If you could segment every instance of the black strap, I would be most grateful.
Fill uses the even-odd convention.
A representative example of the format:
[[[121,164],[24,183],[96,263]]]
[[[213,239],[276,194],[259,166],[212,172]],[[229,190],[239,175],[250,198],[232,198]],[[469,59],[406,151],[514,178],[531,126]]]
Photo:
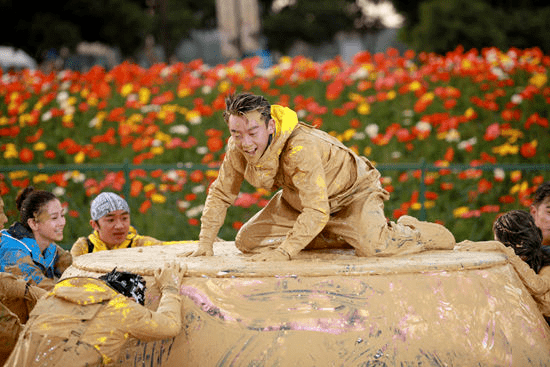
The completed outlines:
[[[86,239],[88,246],[88,253],[92,253],[93,252],[94,244],[88,239],[90,238],[86,238]]]

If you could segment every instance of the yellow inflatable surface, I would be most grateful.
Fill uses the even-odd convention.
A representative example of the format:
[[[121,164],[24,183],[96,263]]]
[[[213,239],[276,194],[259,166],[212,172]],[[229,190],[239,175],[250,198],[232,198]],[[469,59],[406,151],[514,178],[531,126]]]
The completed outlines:
[[[382,258],[359,258],[350,250],[302,251],[295,260],[284,262],[255,262],[238,251],[232,242],[215,242],[213,257],[188,258],[181,255],[197,248],[195,241],[175,245],[144,247],[94,253],[77,257],[63,276],[100,276],[116,267],[121,271],[131,271],[145,276],[148,288],[146,305],[154,310],[158,304],[159,293],[152,276],[155,269],[167,262],[174,261],[187,264],[188,272],[182,287],[184,326],[177,338],[151,344],[133,341],[119,363],[125,365],[141,365],[142,361],[161,366],[469,366],[543,366],[550,363],[550,329],[533,300],[504,255],[494,252],[435,251],[406,256]]]

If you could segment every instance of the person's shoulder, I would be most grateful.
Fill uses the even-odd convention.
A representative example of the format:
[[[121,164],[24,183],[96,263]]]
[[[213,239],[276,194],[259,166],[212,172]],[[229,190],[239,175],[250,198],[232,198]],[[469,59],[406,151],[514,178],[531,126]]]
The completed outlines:
[[[73,257],[82,255],[88,253],[88,238],[86,237],[79,237],[74,243],[71,247],[70,252]]]

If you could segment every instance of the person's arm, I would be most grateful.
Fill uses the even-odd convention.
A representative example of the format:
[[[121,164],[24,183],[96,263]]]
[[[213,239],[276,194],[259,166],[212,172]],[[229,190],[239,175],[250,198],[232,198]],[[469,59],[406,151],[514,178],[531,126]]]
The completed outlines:
[[[61,276],[66,269],[72,265],[73,258],[70,252],[64,249],[58,245],[56,245],[56,261],[54,266],[55,272],[56,277],[61,277]]]
[[[533,269],[514,252],[513,248],[505,246],[505,245],[498,241],[480,241],[476,242],[467,240],[459,243],[455,246],[455,250],[464,251],[495,251],[503,253],[507,256],[509,262],[512,266],[527,289],[533,296],[542,295],[550,292],[550,279],[535,273]]]
[[[30,281],[42,289],[49,290],[53,289],[56,280],[46,277],[41,268],[34,263],[31,256],[24,251],[19,249],[20,250],[11,250],[4,252],[3,256],[1,260],[4,266],[4,271],[14,274],[14,275],[23,277],[25,280]]]
[[[253,257],[256,261],[275,260],[289,260],[304,248],[321,232],[328,222],[330,217],[330,209],[325,174],[319,150],[311,144],[293,148],[291,146],[282,158],[285,173],[291,182],[292,190],[296,192],[298,203],[294,203],[302,206],[301,211],[296,221],[284,240],[279,247],[271,251],[266,251]],[[289,189],[285,187],[282,192],[285,199],[285,190]]]
[[[83,255],[88,253],[88,247],[87,238],[85,237],[80,237],[76,241],[71,248],[70,252],[73,258],[79,256]]]
[[[187,267],[182,267],[178,264],[167,264],[161,269],[156,270],[154,274],[156,282],[159,284],[162,295],[159,305],[156,312],[147,309],[139,304],[132,302],[133,312],[141,313],[141,317],[135,318],[136,322],[129,325],[127,332],[132,336],[141,340],[156,340],[174,337],[181,331],[182,323],[181,297],[179,293],[180,289]]]
[[[216,241],[218,233],[225,220],[227,208],[233,204],[240,190],[241,185],[244,179],[243,175],[245,163],[243,157],[239,157],[239,153],[234,150],[229,149],[223,161],[216,179],[212,184],[209,189],[201,219],[201,228],[199,236],[199,242],[197,250],[191,256],[213,256],[213,243]]]

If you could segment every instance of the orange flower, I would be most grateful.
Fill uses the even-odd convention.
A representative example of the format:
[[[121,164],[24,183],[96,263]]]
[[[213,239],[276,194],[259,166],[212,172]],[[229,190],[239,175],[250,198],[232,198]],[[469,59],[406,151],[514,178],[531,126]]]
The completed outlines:
[[[140,213],[144,214],[150,209],[152,205],[150,200],[147,199],[140,205],[139,210]]]
[[[192,172],[189,177],[191,181],[196,183],[201,182],[204,178],[204,173],[200,170],[196,170]]]
[[[142,182],[138,180],[133,180],[135,181],[132,181],[130,189],[130,196],[135,197],[137,197],[140,193],[143,187],[143,183]]]
[[[20,150],[19,154],[19,158],[23,163],[27,163],[31,162],[34,158],[34,154],[32,150],[28,148],[24,148]]]

